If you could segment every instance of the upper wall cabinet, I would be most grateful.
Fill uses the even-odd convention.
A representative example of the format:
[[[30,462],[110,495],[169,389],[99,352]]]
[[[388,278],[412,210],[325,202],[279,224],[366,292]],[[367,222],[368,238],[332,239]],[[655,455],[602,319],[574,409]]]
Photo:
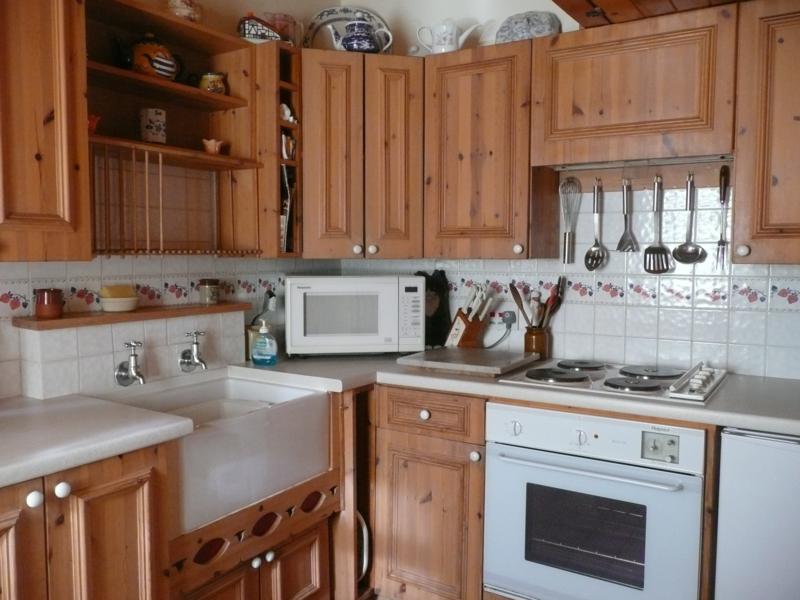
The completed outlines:
[[[541,38],[534,41],[531,165],[577,164],[649,158],[689,157],[731,153],[733,146],[734,82],[736,63],[737,5],[729,5],[568,33],[553,38]]]
[[[753,263],[800,263],[800,203],[797,199],[800,188],[800,171],[798,165],[797,141],[800,137],[800,66],[800,4],[795,0],[763,0],[741,4],[738,58],[735,191],[734,196],[734,261]]]
[[[528,236],[530,87],[531,42],[517,42],[428,56],[425,60],[425,255],[429,257],[474,258],[509,258],[526,257]]]
[[[304,256],[311,258],[413,258],[422,256],[422,138],[423,88],[422,59],[316,50],[303,50],[304,154],[308,168],[303,171],[306,194],[304,225]]]
[[[0,1],[0,260],[88,260],[92,257],[89,188],[89,171],[86,96],[86,52],[84,40],[84,3],[73,0]]]

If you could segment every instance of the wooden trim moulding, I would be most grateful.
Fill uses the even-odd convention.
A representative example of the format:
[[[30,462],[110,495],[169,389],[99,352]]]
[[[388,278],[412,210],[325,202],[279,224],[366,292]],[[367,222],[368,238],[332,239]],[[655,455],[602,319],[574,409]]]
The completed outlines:
[[[129,312],[112,313],[104,312],[65,313],[60,319],[38,319],[34,316],[18,317],[12,319],[13,326],[22,329],[42,331],[130,322],[162,319],[209,314],[215,314],[245,311],[252,308],[251,303],[226,302],[213,305],[190,304],[175,306],[152,306],[139,308]]]

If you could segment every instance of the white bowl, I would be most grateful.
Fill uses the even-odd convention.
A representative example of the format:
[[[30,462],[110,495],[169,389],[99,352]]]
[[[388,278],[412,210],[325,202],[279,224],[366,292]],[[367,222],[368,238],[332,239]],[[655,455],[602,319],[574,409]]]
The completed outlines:
[[[137,308],[138,299],[135,295],[134,297],[112,298],[106,298],[100,297],[100,301],[101,307],[104,312],[126,312],[131,311]]]

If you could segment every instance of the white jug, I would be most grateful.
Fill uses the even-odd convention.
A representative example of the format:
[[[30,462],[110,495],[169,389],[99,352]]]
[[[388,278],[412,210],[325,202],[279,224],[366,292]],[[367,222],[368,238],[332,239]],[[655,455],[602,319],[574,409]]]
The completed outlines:
[[[432,53],[441,53],[453,51],[461,48],[466,40],[472,32],[480,24],[475,24],[459,35],[458,27],[452,19],[446,19],[440,23],[432,26],[422,26],[417,31],[417,38],[422,46]],[[430,39],[430,43],[422,39],[422,34],[426,30]]]

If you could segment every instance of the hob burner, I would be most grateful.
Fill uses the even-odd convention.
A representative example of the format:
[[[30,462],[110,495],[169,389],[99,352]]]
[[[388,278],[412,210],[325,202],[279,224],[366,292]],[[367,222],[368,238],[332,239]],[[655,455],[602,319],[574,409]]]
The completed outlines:
[[[557,368],[538,368],[526,371],[525,377],[530,380],[556,384],[579,384],[586,383],[591,381],[590,377],[584,373],[573,371],[569,371]]]
[[[600,362],[588,360],[563,360],[557,363],[557,367],[567,370],[574,371],[596,371],[605,369],[605,364]]]
[[[604,385],[610,388],[623,391],[634,392],[654,392],[663,389],[658,382],[638,377],[613,377],[605,380]]]
[[[660,367],[644,365],[623,366],[619,371],[620,375],[644,379],[672,379],[680,377],[684,374],[683,370],[666,367]]]

